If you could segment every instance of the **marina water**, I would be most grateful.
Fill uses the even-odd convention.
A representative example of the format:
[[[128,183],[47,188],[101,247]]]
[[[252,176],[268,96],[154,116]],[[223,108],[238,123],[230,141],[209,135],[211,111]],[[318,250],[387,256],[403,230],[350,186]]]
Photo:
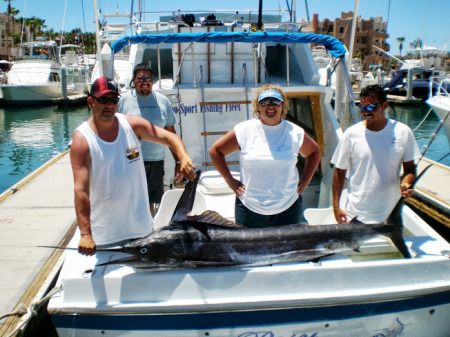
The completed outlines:
[[[75,128],[91,115],[86,105],[81,106],[61,107],[56,106],[28,107],[5,107],[0,109],[0,193],[8,189],[52,158],[68,149],[68,144]],[[390,118],[396,119],[410,126],[413,130],[418,126],[430,109],[427,104],[418,104],[414,105],[395,105],[394,109],[389,108],[388,114]],[[437,161],[445,156],[441,163],[450,166],[450,155],[445,157],[450,151],[450,147],[447,136],[442,127],[424,156]],[[439,119],[433,110],[424,122],[414,133],[422,152],[429,143],[433,134],[440,123]]]

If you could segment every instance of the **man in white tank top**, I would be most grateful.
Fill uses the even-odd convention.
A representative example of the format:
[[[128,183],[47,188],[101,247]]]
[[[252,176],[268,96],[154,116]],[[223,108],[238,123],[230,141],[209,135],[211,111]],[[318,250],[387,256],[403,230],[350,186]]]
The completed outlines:
[[[116,114],[119,98],[118,86],[114,81],[103,76],[93,83],[87,102],[92,112],[92,116],[74,131],[70,153],[74,180],[76,214],[81,234],[78,251],[84,255],[95,255],[96,245],[103,246],[148,235],[153,229],[153,220],[149,210],[146,178],[140,145],[140,139],[169,146],[181,163],[180,173],[189,180],[195,179],[195,168],[180,138],[175,134],[153,125],[143,118],[135,116]]]

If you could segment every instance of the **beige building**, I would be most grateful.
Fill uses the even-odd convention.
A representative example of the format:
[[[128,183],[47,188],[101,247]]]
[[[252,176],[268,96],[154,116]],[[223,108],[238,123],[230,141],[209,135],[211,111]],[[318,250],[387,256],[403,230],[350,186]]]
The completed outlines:
[[[14,52],[13,47],[14,47],[14,43],[13,38],[8,36],[8,32],[12,29],[8,29],[8,22],[10,25],[10,20],[7,14],[0,14],[0,59],[5,60],[10,60],[12,57]]]
[[[371,64],[381,64],[389,59],[372,47],[374,45],[388,52],[391,46],[385,42],[389,36],[386,30],[387,22],[383,22],[381,15],[375,18],[363,19],[358,15],[356,27],[355,42],[353,50],[353,58],[359,58],[364,52],[363,66],[364,70],[368,69]],[[318,14],[314,14],[309,31],[315,33],[333,36],[343,42],[345,46],[349,49],[353,16],[353,11],[348,12],[341,12],[341,18],[337,18],[333,21],[326,19],[320,22]]]

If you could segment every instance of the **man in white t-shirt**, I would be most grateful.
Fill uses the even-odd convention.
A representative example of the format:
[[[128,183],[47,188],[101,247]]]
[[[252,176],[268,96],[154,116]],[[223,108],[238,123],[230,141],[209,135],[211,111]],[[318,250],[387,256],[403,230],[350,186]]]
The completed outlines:
[[[415,160],[421,155],[412,132],[409,127],[397,121],[386,119],[385,110],[389,103],[386,98],[386,94],[381,86],[373,85],[362,89],[360,96],[360,109],[364,120],[348,128],[345,132],[339,144],[331,161],[335,166],[332,186],[334,214],[338,223],[346,222],[356,217],[360,221],[366,223],[384,222],[401,196],[408,197],[412,195],[413,191],[409,186],[416,180],[416,169]],[[339,207],[340,196],[343,189],[347,172],[348,170],[348,198],[345,210]],[[403,166],[403,174],[400,178],[400,170]]]
[[[117,112],[125,114],[140,116],[146,119],[154,125],[165,129],[170,132],[175,133],[175,125],[177,121],[176,117],[169,100],[166,96],[152,90],[153,84],[153,76],[151,68],[148,64],[142,63],[135,66],[133,71],[132,86],[134,89],[123,94],[120,100]],[[166,147],[160,144],[150,142],[142,141],[142,151],[147,179],[150,209],[153,216],[156,212],[156,207],[161,201],[164,190],[164,162]],[[180,162],[176,156],[172,151],[175,161],[175,167],[174,178],[177,179],[180,173]]]

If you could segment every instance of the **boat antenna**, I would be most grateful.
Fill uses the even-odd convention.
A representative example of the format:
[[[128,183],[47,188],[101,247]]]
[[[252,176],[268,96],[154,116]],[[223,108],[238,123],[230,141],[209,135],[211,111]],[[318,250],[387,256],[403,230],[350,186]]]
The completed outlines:
[[[60,46],[58,56],[58,58],[61,58],[61,47],[63,43],[64,33],[64,29],[66,13],[67,5],[67,0],[65,0],[65,4],[64,9],[63,19],[61,33],[60,42]]]
[[[310,19],[308,5],[307,0],[305,0],[305,6],[307,19],[308,23],[310,23]]]
[[[257,30],[260,31],[262,30],[262,8],[263,4],[262,0],[259,0],[259,6],[258,19]]]
[[[390,16],[390,12],[391,0],[389,0],[388,5],[388,11],[387,16],[386,27],[385,31],[388,32],[388,25]]]

